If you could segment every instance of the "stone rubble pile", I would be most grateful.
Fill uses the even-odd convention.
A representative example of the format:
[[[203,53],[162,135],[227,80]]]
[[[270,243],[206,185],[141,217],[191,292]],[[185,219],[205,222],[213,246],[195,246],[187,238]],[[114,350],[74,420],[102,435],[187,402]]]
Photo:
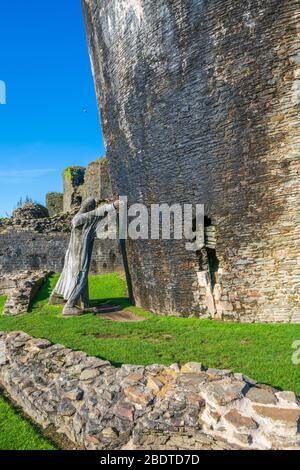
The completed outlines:
[[[70,231],[72,217],[75,215],[75,212],[71,213],[62,213],[52,217],[36,218],[31,218],[19,216],[8,218],[0,218],[0,233],[5,233],[12,230],[21,231],[31,231],[39,233],[46,233],[44,234],[60,232],[65,233],[71,232]]]
[[[158,365],[145,366],[124,365],[117,369],[108,362],[65,347],[59,344],[53,345],[47,340],[33,338],[22,332],[0,333],[0,383],[8,395],[36,422],[44,428],[51,427],[68,438],[77,448],[90,449],[217,449],[300,449],[299,423],[300,413],[299,401],[293,392],[283,392],[257,383],[241,374],[236,374],[226,370],[204,369],[199,363],[188,363],[181,367],[177,363],[169,367]]]
[[[3,314],[9,316],[14,316],[28,312],[31,303],[44,281],[49,276],[49,272],[45,271],[27,271],[23,272],[20,272],[0,277],[0,286],[5,286],[5,294],[8,296],[4,307]]]
[[[15,219],[29,220],[34,219],[40,219],[49,217],[49,213],[47,208],[37,203],[31,202],[27,202],[20,207],[14,210],[12,217]]]

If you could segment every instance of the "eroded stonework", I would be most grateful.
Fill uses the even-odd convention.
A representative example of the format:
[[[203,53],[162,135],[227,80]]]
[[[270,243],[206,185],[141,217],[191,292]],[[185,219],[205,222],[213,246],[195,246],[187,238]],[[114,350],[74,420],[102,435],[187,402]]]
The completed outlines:
[[[9,396],[36,422],[45,428],[50,426],[67,437],[79,448],[95,450],[106,449],[216,449],[300,449],[299,419],[300,415],[299,401],[292,392],[283,392],[257,383],[241,374],[235,374],[228,370],[205,369],[198,363],[189,363],[181,367],[177,363],[169,367],[158,365],[144,366],[124,365],[120,368],[115,368],[108,362],[49,342],[43,339],[35,339],[22,332],[0,333],[0,384]]]
[[[206,249],[199,253],[186,252],[184,241],[127,241],[127,253],[136,304],[158,313],[216,318],[249,322],[300,322],[300,283],[299,164],[299,104],[300,100],[299,41],[297,26],[299,19],[299,2],[295,0],[253,0],[249,1],[213,0],[162,0],[154,5],[152,0],[82,0],[86,27],[113,188],[116,193],[129,196],[129,203],[205,203],[207,218],[215,229],[216,247],[213,253]]]
[[[29,311],[33,300],[40,288],[49,275],[48,271],[26,271],[24,272],[19,272],[12,275],[8,275],[0,276],[0,295],[7,297],[2,314],[9,316],[14,316],[26,313]]]

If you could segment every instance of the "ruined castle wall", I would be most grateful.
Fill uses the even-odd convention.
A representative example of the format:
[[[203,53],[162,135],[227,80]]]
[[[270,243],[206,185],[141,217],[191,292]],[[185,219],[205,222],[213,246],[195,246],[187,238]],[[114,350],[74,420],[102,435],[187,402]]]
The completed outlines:
[[[299,104],[299,38],[296,34],[296,24],[299,19],[299,5],[297,0],[210,0],[159,0],[83,0],[83,6],[94,75],[113,187],[116,192],[129,195],[129,202],[158,203],[204,203],[207,215],[216,229],[216,253],[219,263],[218,271],[214,273],[216,286],[212,292],[215,307],[208,309],[204,255],[186,252],[184,242],[132,241],[127,243],[127,252],[136,303],[159,313],[216,317],[244,321],[300,321],[299,300],[300,285],[299,164],[299,120],[296,115]]]
[[[64,193],[63,194],[63,210],[65,213],[71,211],[75,207],[80,205],[82,201],[82,185],[84,184],[85,168],[78,166],[74,166],[65,169],[63,176]]]
[[[49,216],[52,217],[57,215],[63,212],[63,199],[64,197],[63,193],[51,192],[46,194],[46,206],[48,210]]]
[[[92,197],[99,200],[111,200],[113,196],[112,191],[109,174],[108,162],[106,158],[101,158],[91,163],[87,168],[85,172],[85,177],[84,184],[81,189],[83,200],[89,197]]]
[[[66,232],[38,233],[32,230],[17,231],[14,229],[0,234],[0,277],[6,274],[12,274],[21,271],[34,271],[41,270],[57,272],[61,272],[64,264],[64,260],[70,237],[70,233]],[[119,247],[118,240],[101,240],[96,238],[94,242],[94,248],[92,257],[90,270],[91,274],[104,274],[123,271],[123,262]],[[2,288],[2,279],[0,283]]]
[[[24,231],[20,232],[12,231],[0,235],[0,274],[13,273],[18,271],[35,270],[46,270],[56,272],[60,272],[63,266],[64,258],[67,248],[69,240],[69,234],[64,233],[48,234],[42,234],[31,231]]]

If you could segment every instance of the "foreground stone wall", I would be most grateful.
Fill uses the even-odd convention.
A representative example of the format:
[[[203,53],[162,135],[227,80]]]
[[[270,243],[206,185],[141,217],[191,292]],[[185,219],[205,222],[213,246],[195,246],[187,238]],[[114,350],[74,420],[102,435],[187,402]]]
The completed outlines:
[[[48,340],[34,339],[23,332],[0,333],[0,384],[11,398],[36,422],[45,428],[51,425],[57,431],[67,436],[76,446],[86,449],[169,449],[210,448],[279,449],[300,448],[300,435],[298,431],[300,412],[300,405],[293,392],[280,392],[270,387],[260,385],[240,374],[212,369],[204,370],[200,363],[189,363],[181,367],[177,363],[169,367],[155,365],[146,367],[125,365],[120,368],[111,367],[111,363],[65,348],[61,345],[52,345]]]
[[[205,316],[242,321],[300,322],[300,262],[299,187],[299,121],[297,115],[299,104],[299,37],[295,32],[300,7],[297,0],[222,0],[162,0],[153,4],[153,0],[82,0],[96,87],[114,191],[129,195],[129,202],[158,203],[203,203],[216,231],[216,266],[212,269],[206,259],[212,252],[189,253],[182,242],[138,241],[127,243],[127,252],[136,304],[158,313],[168,314]],[[214,287],[209,284],[213,277]]]

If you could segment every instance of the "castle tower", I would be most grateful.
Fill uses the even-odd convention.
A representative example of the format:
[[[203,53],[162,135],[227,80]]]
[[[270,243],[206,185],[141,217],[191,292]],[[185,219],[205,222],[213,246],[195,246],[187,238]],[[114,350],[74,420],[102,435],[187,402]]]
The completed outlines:
[[[127,252],[136,304],[162,314],[188,315],[251,322],[259,321],[300,322],[300,298],[299,119],[297,115],[300,100],[299,45],[296,26],[299,21],[299,5],[297,0],[209,0],[159,0],[83,0],[83,6],[99,106],[114,190],[129,197],[129,202],[158,203],[205,203],[208,244],[200,253],[186,252],[184,241],[127,241]]]

